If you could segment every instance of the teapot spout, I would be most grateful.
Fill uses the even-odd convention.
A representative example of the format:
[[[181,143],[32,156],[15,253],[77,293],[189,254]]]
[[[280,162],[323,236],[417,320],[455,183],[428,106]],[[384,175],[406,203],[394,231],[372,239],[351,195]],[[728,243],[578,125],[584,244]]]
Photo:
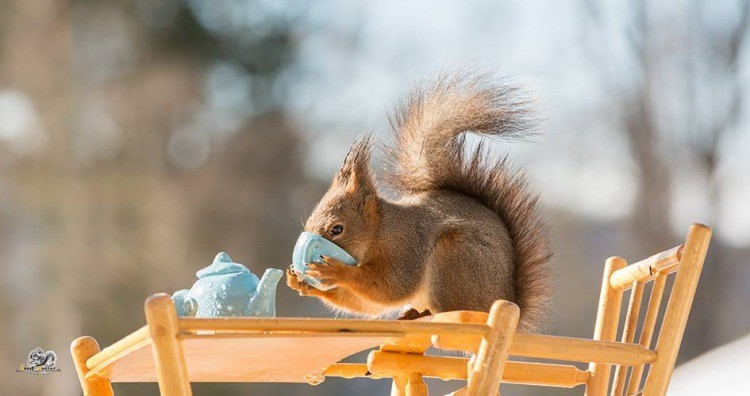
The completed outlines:
[[[276,315],[275,300],[277,286],[284,273],[282,270],[270,268],[265,271],[258,285],[257,290],[250,303],[250,316],[256,316],[273,317]]]

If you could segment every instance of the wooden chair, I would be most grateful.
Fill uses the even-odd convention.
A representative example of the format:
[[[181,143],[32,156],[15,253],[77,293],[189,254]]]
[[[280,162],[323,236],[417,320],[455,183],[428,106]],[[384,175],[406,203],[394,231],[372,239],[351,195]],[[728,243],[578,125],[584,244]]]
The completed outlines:
[[[616,366],[611,392],[613,396],[637,394],[642,391],[643,396],[665,395],[670,381],[710,241],[711,229],[703,224],[692,224],[684,244],[628,266],[624,259],[617,257],[608,258],[605,268],[595,329],[594,340],[611,341],[616,339],[621,301],[626,290],[631,290],[621,343],[634,344],[645,284],[654,281],[637,345],[650,349],[668,275],[677,273],[667,304],[652,360],[633,365],[621,364]],[[592,376],[587,386],[587,395],[606,395],[610,379],[610,365],[591,363],[589,367]],[[641,391],[641,380],[647,364],[650,372]]]
[[[469,395],[496,395],[501,382],[560,387],[586,386],[586,395],[605,395],[611,380],[611,366],[615,367],[611,395],[638,394],[645,367],[650,367],[642,395],[664,395],[672,373],[711,234],[709,227],[697,224],[691,226],[685,244],[629,266],[620,258],[612,257],[606,263],[594,338],[588,339],[517,333],[518,307],[508,301],[496,301],[489,313],[463,311],[443,313],[416,321],[382,321],[282,318],[218,318],[212,319],[178,318],[170,298],[165,293],[148,298],[145,305],[147,325],[101,351],[93,337],[81,337],[73,342],[71,348],[84,395],[112,396],[111,382],[158,382],[161,395],[191,395],[190,382],[306,382],[317,385],[327,377],[393,379],[392,395],[428,395],[423,377],[467,380],[467,386],[455,393]],[[656,348],[650,349],[667,275],[677,272],[676,278],[666,308]],[[634,343],[644,284],[654,282],[638,342]],[[632,290],[621,341],[615,341],[623,292]],[[508,355],[550,360],[589,363],[588,371],[571,364],[560,364],[507,361]],[[472,352],[472,358],[424,355],[430,346],[445,349]],[[369,356],[366,363],[339,363],[344,357],[378,346]]]
[[[513,334],[508,355],[521,357],[589,363],[588,370],[582,371],[575,366],[544,363],[525,363],[508,361],[504,366],[503,382],[541,386],[570,387],[585,385],[585,395],[596,396],[606,395],[611,387],[611,396],[644,394],[644,396],[665,395],[671,377],[710,240],[711,230],[706,225],[694,224],[690,227],[685,243],[631,265],[621,258],[613,257],[606,262],[593,340],[522,333]],[[433,335],[432,344],[438,348],[477,352],[481,341],[474,336]],[[414,357],[411,366],[428,374],[447,379],[434,371],[442,365],[453,367],[454,372],[461,366],[451,358],[427,357]],[[482,322],[488,315],[483,313],[453,312],[435,315],[434,321],[444,320],[461,323]],[[665,309],[656,348],[651,348],[667,279],[672,274],[677,274]],[[654,282],[637,342],[635,342],[645,285],[649,282]],[[621,339],[616,341],[623,295],[629,289],[631,293]],[[649,371],[645,384],[641,387],[643,375],[648,365]],[[463,372],[450,378],[467,378]],[[611,366],[615,367],[613,380],[611,373]],[[441,372],[451,372],[446,366]],[[371,372],[377,372],[377,368],[371,368]]]

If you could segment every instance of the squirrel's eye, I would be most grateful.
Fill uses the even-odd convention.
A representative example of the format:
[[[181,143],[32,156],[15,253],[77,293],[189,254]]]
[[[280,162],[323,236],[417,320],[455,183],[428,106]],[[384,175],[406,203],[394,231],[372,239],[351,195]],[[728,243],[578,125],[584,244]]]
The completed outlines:
[[[331,230],[331,234],[335,236],[341,234],[343,231],[343,226],[339,224],[337,225],[335,225]]]

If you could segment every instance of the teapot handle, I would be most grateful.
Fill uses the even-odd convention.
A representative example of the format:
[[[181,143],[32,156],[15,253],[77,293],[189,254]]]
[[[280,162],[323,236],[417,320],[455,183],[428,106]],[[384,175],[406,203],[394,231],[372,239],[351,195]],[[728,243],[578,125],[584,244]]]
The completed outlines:
[[[189,296],[190,289],[184,289],[176,292],[171,297],[174,303],[177,312],[177,316],[183,317],[185,316],[189,316],[191,317],[196,315],[198,309],[198,305],[196,300]]]

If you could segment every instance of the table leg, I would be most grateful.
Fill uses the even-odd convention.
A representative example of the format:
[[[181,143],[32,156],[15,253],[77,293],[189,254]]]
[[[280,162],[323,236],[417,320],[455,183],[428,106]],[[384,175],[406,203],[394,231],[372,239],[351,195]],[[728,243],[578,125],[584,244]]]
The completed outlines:
[[[113,396],[113,391],[110,379],[95,376],[87,379],[85,376],[89,371],[86,365],[86,361],[92,356],[100,351],[97,341],[91,337],[86,336],[75,339],[71,345],[71,352],[84,396]]]
[[[192,396],[181,340],[179,334],[176,311],[171,299],[167,294],[161,293],[149,297],[145,303],[145,310],[151,341],[151,346],[155,363],[160,392],[162,396]]]

